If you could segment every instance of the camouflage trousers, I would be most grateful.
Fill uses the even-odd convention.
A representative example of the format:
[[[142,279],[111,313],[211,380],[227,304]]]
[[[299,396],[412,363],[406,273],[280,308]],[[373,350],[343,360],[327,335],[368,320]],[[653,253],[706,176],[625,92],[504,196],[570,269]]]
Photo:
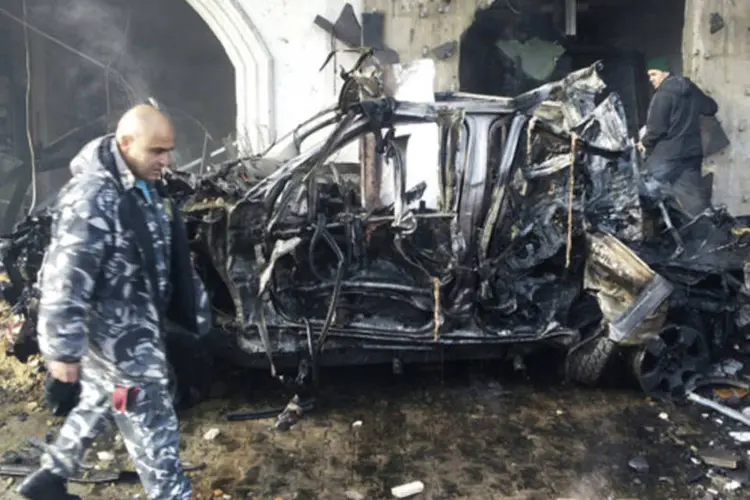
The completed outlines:
[[[42,467],[61,477],[68,478],[77,473],[84,453],[99,433],[107,429],[112,421],[116,424],[149,498],[153,500],[190,500],[192,493],[190,482],[183,470],[179,455],[180,438],[178,420],[174,410],[171,397],[165,385],[151,384],[143,386],[124,412],[116,411],[113,406],[112,395],[113,390],[92,376],[82,373],[80,402],[68,416],[56,440],[42,457]]]

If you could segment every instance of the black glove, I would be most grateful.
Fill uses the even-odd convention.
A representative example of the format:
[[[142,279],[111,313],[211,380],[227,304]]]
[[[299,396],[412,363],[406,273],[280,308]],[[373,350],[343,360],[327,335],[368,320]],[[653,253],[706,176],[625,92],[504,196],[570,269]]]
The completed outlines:
[[[44,386],[44,396],[47,407],[52,411],[55,416],[65,416],[77,405],[80,394],[80,383],[66,383],[58,380],[48,374]]]

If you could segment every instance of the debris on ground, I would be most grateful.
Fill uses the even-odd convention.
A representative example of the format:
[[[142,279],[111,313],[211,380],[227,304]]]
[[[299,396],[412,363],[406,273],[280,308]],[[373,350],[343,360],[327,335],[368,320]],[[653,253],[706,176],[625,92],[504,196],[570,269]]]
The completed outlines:
[[[69,481],[75,483],[91,484],[112,483],[123,481],[132,481],[138,477],[137,472],[133,470],[99,470],[98,468],[82,465],[80,472],[70,478]],[[36,470],[39,466],[38,453],[35,458],[22,460],[15,463],[0,462],[0,476],[21,477],[27,476]],[[193,472],[205,469],[206,463],[194,464],[183,462],[183,469],[187,472]]]
[[[637,456],[629,461],[628,465],[634,470],[640,473],[647,473],[649,470],[649,465],[645,457],[641,456]]]
[[[355,490],[347,490],[344,494],[347,500],[365,500],[366,496],[361,493]]]
[[[699,451],[699,455],[703,461],[707,465],[719,467],[727,469],[736,469],[740,462],[741,458],[737,453],[723,449],[705,449]]]
[[[712,377],[731,376],[736,376],[743,367],[743,363],[735,359],[727,358],[711,366],[706,375]]]
[[[703,406],[710,408],[744,424],[750,426],[750,418],[746,416],[741,412],[699,395],[694,392],[689,392],[687,395],[688,400],[695,402]]]
[[[730,432],[729,435],[739,442],[742,443],[746,443],[750,442],[750,432],[746,431],[742,431],[744,432]]]
[[[735,480],[731,480],[724,486],[724,490],[730,492],[734,491],[740,488],[742,485],[741,483]]]
[[[399,486],[393,487],[391,490],[392,495],[397,498],[407,498],[415,495],[421,493],[424,489],[424,484],[420,481],[414,481]]]
[[[204,434],[203,439],[207,441],[211,441],[215,439],[219,436],[220,432],[221,431],[217,428],[213,428],[209,430]]]
[[[714,389],[714,393],[715,397],[721,400],[725,403],[734,403],[738,402],[750,394],[750,390],[743,388],[735,388],[731,387],[729,388],[720,388]]]
[[[21,363],[15,356],[7,354],[6,345],[0,340],[0,390],[11,392],[20,396],[27,397],[32,394],[42,396],[42,387],[46,376],[46,372],[43,360],[40,355],[35,355],[25,363]]]
[[[114,460],[114,454],[110,452],[104,451],[101,451],[97,452],[97,457],[99,461],[104,462],[110,462]]]

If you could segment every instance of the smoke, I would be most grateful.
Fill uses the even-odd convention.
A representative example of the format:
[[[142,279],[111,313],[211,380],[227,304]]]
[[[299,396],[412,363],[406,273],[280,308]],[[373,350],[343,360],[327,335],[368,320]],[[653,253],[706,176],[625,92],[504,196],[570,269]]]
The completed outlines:
[[[62,137],[81,143],[114,128],[116,120],[125,109],[153,97],[174,122],[177,133],[174,159],[178,164],[202,155],[204,137],[209,137],[208,150],[219,148],[221,139],[235,133],[234,70],[221,44],[198,14],[183,0],[26,0],[29,35],[33,46],[32,83],[46,86],[46,118],[44,130],[47,145]],[[17,24],[21,17],[21,0],[14,0],[18,5],[12,10]],[[69,139],[68,132],[83,127],[86,131]],[[104,115],[109,119],[105,126],[101,120]],[[43,47],[43,57],[39,51]]]
[[[148,75],[150,63],[148,54],[138,53],[130,43],[131,18],[131,2],[115,2],[104,0],[27,0],[29,13],[28,21],[32,24],[110,69],[102,68],[69,50],[49,43],[50,53],[61,56],[52,60],[65,66],[61,71],[66,87],[74,89],[75,94],[84,98],[92,96],[109,94],[111,108],[126,107],[145,100],[149,95],[150,88]]]

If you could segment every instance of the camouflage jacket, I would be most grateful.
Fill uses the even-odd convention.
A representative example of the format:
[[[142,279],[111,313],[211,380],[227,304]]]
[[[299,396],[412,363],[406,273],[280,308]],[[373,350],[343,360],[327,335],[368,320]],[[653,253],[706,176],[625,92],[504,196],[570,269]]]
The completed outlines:
[[[165,382],[168,373],[163,325],[170,311],[178,311],[177,322],[197,335],[205,335],[210,328],[210,312],[206,291],[191,263],[186,233],[178,210],[170,210],[169,200],[162,197],[153,186],[149,186],[150,202],[138,187],[110,135],[88,143],[71,162],[72,179],[61,189],[54,214],[52,240],[46,252],[39,278],[40,298],[38,324],[39,348],[46,359],[68,362],[82,362],[82,366],[117,384],[130,385],[146,382]]]

